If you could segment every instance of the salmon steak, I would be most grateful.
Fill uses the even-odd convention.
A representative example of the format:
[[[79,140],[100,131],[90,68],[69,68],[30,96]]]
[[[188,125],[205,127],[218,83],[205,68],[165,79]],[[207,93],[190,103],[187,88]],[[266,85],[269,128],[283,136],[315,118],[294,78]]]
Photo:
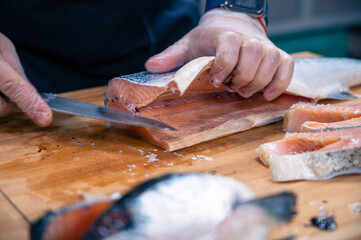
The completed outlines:
[[[361,126],[361,104],[339,105],[314,105],[302,103],[299,103],[294,105],[288,110],[284,116],[284,125],[283,129],[288,132],[318,131],[322,129],[329,130],[333,129],[357,126]]]
[[[257,153],[262,162],[271,169],[274,181],[286,181],[306,179],[309,180],[328,179],[339,175],[351,173],[361,173],[361,128],[347,128],[338,130],[321,132],[309,132],[292,134],[284,139],[260,145],[256,150]]]

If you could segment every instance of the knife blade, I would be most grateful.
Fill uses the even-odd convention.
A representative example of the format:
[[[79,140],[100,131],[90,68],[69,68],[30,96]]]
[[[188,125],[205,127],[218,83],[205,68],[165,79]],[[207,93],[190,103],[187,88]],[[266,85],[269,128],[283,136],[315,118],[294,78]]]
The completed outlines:
[[[107,108],[96,105],[74,100],[68,98],[60,97],[58,95],[51,93],[39,93],[39,94],[49,106],[53,111],[92,118],[113,122],[131,125],[142,126],[162,129],[175,131],[176,129],[166,124],[159,121],[148,118],[142,116],[114,109]]]
[[[66,113],[74,115],[81,116],[114,122],[131,125],[142,126],[163,129],[167,130],[178,131],[170,126],[164,123],[148,118],[142,116],[104,107],[70,99],[58,96],[52,93],[39,93],[39,94],[49,106],[53,110],[57,112]],[[10,101],[8,97],[1,92],[0,93],[0,97],[5,100]]]
[[[176,129],[166,124],[159,121],[148,118],[138,115],[114,109],[107,108],[96,105],[91,104],[62,97],[52,93],[39,93],[40,95],[53,111],[92,118],[113,122],[131,125],[142,126],[162,129],[175,131]]]

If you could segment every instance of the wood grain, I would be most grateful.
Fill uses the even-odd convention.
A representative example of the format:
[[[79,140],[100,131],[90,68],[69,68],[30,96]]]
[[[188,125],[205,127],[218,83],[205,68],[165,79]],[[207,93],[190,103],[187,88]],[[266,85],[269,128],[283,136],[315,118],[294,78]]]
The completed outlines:
[[[231,177],[245,183],[259,196],[286,190],[295,192],[298,196],[298,215],[291,224],[276,229],[272,234],[272,239],[294,235],[301,239],[361,239],[361,215],[352,215],[347,204],[361,201],[361,175],[350,175],[337,177],[326,181],[300,181],[284,183],[273,183],[270,171],[261,164],[254,150],[259,144],[283,138],[281,122],[225,137],[174,152],[167,152],[151,144],[113,128],[107,123],[103,121],[72,116],[65,114],[55,114],[53,123],[48,128],[38,128],[22,113],[18,112],[0,120],[0,189],[30,221],[37,220],[46,210],[55,209],[76,202],[86,197],[102,198],[116,192],[123,193],[141,182],[157,176],[172,172],[209,172]],[[4,196],[0,196],[0,238],[15,239],[27,232],[28,226],[17,212],[9,206]],[[325,206],[334,213],[338,227],[334,232],[326,232],[307,226],[311,217],[319,214],[319,208],[315,204]],[[88,89],[62,94],[62,96],[95,104],[103,105],[102,95],[104,87]],[[350,101],[330,101],[331,103],[344,104],[361,102],[361,98]],[[212,162],[193,158],[199,155],[213,158]],[[155,154],[158,161],[149,162],[148,153]],[[354,88],[355,93],[361,94],[361,87]],[[8,221],[10,217],[13,221]]]
[[[11,203],[3,194],[0,190],[0,240],[7,240],[11,239],[16,240],[24,240],[29,239],[28,229],[29,225],[23,217]]]

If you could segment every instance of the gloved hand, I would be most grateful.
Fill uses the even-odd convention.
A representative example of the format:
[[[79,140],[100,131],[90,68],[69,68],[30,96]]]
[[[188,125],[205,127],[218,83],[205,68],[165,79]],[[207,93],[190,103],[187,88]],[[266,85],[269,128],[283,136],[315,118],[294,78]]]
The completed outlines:
[[[52,111],[42,98],[38,94],[35,88],[27,79],[25,75],[14,46],[10,40],[7,37],[0,33],[0,91],[11,100],[6,100],[0,97],[0,117],[6,116],[15,110],[17,106],[24,112],[38,125],[43,127],[49,125],[52,120]]]
[[[206,13],[201,19],[198,26],[193,29],[181,39],[173,45],[169,47],[161,53],[152,57],[147,61],[145,66],[147,70],[154,73],[167,72],[181,66],[192,59],[202,56],[215,56],[215,60],[210,70],[210,79],[217,88],[223,83],[228,83],[232,91],[237,91],[242,97],[249,97],[255,93],[264,89],[264,96],[266,100],[272,100],[284,92],[290,82],[293,72],[294,63],[292,58],[286,53],[275,46],[267,37],[260,23],[255,19],[243,13],[232,12],[220,9],[215,9]]]

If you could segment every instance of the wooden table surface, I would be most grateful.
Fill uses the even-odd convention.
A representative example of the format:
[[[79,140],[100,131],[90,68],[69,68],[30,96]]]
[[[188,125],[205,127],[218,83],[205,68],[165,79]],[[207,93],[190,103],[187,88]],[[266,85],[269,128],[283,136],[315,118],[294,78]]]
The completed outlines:
[[[235,134],[174,152],[167,152],[158,147],[111,127],[107,122],[57,113],[52,124],[46,128],[36,127],[21,111],[0,119],[0,239],[29,239],[29,223],[41,216],[46,210],[59,208],[86,198],[99,198],[109,196],[116,192],[124,193],[136,185],[146,180],[166,173],[179,172],[208,172],[224,175],[245,183],[254,191],[257,196],[288,190],[296,193],[298,197],[297,204],[298,213],[293,222],[272,232],[272,239],[293,235],[300,239],[361,239],[361,216],[353,214],[348,207],[350,203],[361,202],[361,175],[347,175],[324,181],[299,181],[284,183],[274,183],[269,169],[265,168],[258,159],[254,149],[263,143],[280,139],[284,136],[281,122]],[[330,233],[307,225],[311,217],[319,215],[319,205],[334,213],[338,228]],[[104,87],[93,88],[61,94],[62,96],[103,106],[102,94]],[[359,103],[361,99],[347,101],[328,101],[337,104]],[[148,162],[147,153],[156,154],[159,161]],[[212,162],[193,158],[199,155],[213,158]],[[355,93],[361,94],[361,86],[353,89]]]

